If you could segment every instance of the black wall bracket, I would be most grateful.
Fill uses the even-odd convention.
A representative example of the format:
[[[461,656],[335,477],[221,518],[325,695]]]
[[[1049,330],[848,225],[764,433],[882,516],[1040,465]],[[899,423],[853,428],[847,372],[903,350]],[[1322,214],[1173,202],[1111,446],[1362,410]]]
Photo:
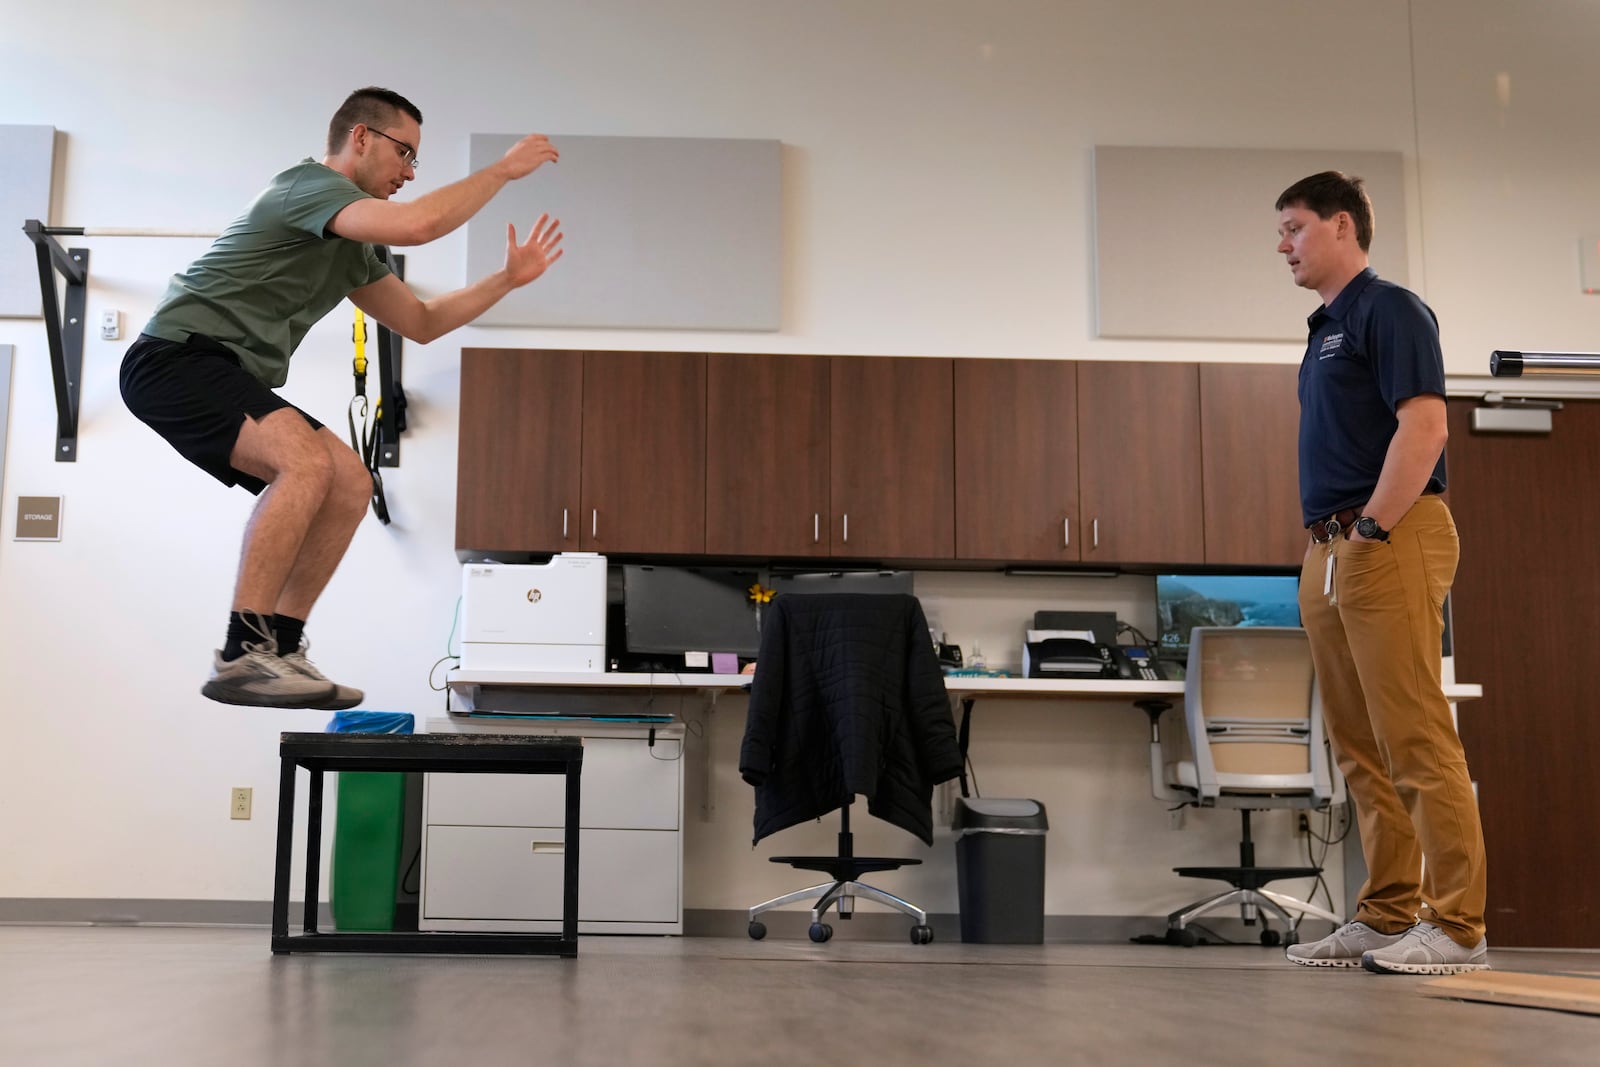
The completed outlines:
[[[406,399],[402,384],[402,338],[380,323],[377,328],[380,399],[376,449],[378,467],[400,467],[400,436],[406,429]],[[386,246],[375,246],[379,258],[386,263],[397,277],[404,281],[405,255],[391,252]]]
[[[57,409],[57,435],[55,458],[59,463],[76,461],[85,329],[89,252],[88,248],[64,248],[54,239],[58,235],[82,236],[84,229],[71,227],[47,227],[37,220],[25,220],[23,230],[35,248]],[[64,305],[57,294],[56,272],[61,274],[66,286]]]

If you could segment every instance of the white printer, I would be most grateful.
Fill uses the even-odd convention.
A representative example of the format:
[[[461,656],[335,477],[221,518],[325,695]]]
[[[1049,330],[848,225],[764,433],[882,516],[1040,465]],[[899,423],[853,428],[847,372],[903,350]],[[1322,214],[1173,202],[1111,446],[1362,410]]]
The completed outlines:
[[[461,671],[604,672],[607,566],[606,557],[593,553],[556,554],[547,565],[468,563],[463,568]]]

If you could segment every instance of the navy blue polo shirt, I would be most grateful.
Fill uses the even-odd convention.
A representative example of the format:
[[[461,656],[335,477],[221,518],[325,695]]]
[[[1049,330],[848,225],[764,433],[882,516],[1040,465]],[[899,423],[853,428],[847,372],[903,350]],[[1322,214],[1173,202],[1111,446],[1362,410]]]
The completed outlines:
[[[1304,524],[1365,503],[1377,485],[1391,439],[1398,428],[1396,410],[1401,401],[1423,394],[1445,395],[1443,361],[1436,316],[1413,292],[1380,278],[1368,267],[1348,283],[1330,305],[1320,307],[1308,318],[1309,342],[1299,375],[1298,393],[1301,406],[1299,465]],[[1441,493],[1446,485],[1445,460],[1442,452],[1424,492]]]

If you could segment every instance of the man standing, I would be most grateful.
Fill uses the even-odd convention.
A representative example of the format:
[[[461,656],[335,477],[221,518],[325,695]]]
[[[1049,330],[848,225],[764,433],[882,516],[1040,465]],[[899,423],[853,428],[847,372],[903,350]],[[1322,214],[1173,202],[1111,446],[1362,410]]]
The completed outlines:
[[[1485,933],[1485,857],[1477,807],[1463,751],[1441,686],[1442,605],[1457,569],[1458,545],[1454,523],[1444,502],[1446,419],[1443,363],[1436,318],[1413,292],[1378,278],[1368,265],[1374,213],[1360,179],[1326,171],[1295,183],[1278,198],[1280,243],[1296,284],[1317,292],[1323,303],[1309,318],[1309,344],[1300,371],[1299,469],[1304,520],[1311,534],[1300,582],[1299,607],[1309,637],[1332,746],[1354,803],[1368,874],[1353,920],[1320,941],[1289,947],[1288,959],[1305,966],[1364,967],[1372,972],[1446,974],[1488,967]]]
[[[504,268],[464,288],[423,302],[378,259],[372,245],[420,246],[462,226],[506,184],[559,157],[543,135],[527,136],[491,166],[406,204],[388,199],[415,176],[422,115],[412,103],[393,91],[369,86],[352,93],[332,117],[323,160],[308,158],[280,173],[194,264],[173,278],[144,331],[125,355],[119,383],[128,408],[187,459],[226,485],[240,485],[260,497],[246,527],[227,634],[201,693],[219,702],[270,707],[349,708],[363,700],[362,691],[330,681],[305,657],[304,623],[347,548],[371,498],[372,482],[363,461],[333,432],[271,391],[285,382],[291,355],[309,328],[345,298],[401,336],[424,344],[469,322],[513,290],[538,278],[561,254],[559,224],[542,216],[521,244],[509,224]]]

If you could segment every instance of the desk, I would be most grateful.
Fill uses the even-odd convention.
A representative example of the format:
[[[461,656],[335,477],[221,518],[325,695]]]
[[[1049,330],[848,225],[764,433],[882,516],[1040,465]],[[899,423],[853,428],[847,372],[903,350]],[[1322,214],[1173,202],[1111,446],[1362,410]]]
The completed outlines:
[[[1184,696],[1186,683],[1178,680],[1045,679],[1005,677],[946,676],[946,689],[951,698],[953,711],[959,704],[958,733],[964,769],[969,737],[971,709],[978,699],[1046,699],[1109,700],[1127,698],[1151,717],[1153,732],[1159,715]],[[1482,685],[1452,683],[1443,687],[1445,696],[1453,705],[1460,701],[1482,698]],[[963,769],[962,788],[966,794],[965,773]]]

